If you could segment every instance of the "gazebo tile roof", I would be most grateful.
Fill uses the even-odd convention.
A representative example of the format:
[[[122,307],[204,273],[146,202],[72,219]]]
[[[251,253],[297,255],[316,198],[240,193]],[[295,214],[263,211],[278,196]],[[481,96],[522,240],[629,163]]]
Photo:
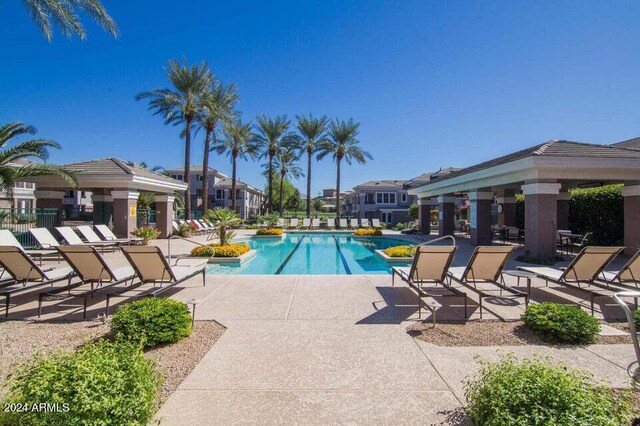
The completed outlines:
[[[111,175],[135,175],[170,183],[182,182],[165,175],[149,170],[134,163],[125,161],[117,158],[112,157],[75,163],[65,164],[64,167],[69,170],[81,175],[85,173],[94,175],[98,174]]]

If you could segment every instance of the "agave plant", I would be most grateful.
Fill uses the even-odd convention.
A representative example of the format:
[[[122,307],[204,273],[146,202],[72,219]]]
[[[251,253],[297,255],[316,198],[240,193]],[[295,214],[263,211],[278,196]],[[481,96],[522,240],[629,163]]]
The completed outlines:
[[[224,208],[215,208],[206,212],[206,219],[212,222],[218,226],[218,229],[214,235],[219,238],[219,242],[220,246],[224,246],[228,244],[228,241],[232,239],[235,234],[232,232],[228,232],[228,229],[241,223],[242,221],[236,212],[232,210]]]

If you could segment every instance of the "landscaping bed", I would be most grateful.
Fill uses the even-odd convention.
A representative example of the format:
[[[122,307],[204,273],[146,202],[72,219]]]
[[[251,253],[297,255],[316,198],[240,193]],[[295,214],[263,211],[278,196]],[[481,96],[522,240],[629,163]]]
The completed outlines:
[[[540,338],[520,321],[505,322],[499,321],[472,321],[464,323],[438,323],[434,328],[430,322],[414,324],[407,329],[407,333],[416,338],[440,346],[510,346],[533,345],[549,345]],[[631,336],[599,336],[595,339],[597,344],[632,344]]]

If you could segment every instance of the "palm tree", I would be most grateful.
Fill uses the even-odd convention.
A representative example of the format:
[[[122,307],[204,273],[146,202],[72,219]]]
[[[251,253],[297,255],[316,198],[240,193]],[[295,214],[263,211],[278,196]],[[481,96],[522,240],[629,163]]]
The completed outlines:
[[[366,163],[367,159],[372,159],[371,155],[358,146],[359,142],[356,138],[359,130],[359,124],[350,118],[347,122],[336,119],[330,122],[328,134],[329,139],[323,142],[319,145],[317,159],[319,160],[328,155],[332,156],[337,165],[336,186],[336,202],[337,218],[340,219],[340,192],[341,162],[344,158],[347,164],[351,165],[354,159],[361,164]]]
[[[267,168],[268,178],[268,212],[272,214],[273,208],[273,162],[275,157],[279,155],[283,147],[291,146],[295,140],[295,135],[287,132],[290,122],[286,117],[286,115],[278,116],[274,118],[263,115],[258,117],[257,116],[258,132],[253,138],[262,154],[261,158],[268,158],[268,164]]]
[[[51,41],[53,37],[53,25],[57,26],[69,39],[75,34],[84,40],[87,36],[84,28],[79,19],[79,12],[87,14],[98,24],[114,37],[118,37],[119,31],[115,22],[107,12],[99,0],[23,0],[31,19],[36,23],[47,40]]]
[[[293,150],[282,150],[275,159],[274,166],[279,170],[280,178],[279,210],[280,218],[283,214],[283,185],[284,181],[288,176],[296,179],[303,175],[301,170],[296,163],[299,159]]]
[[[205,141],[203,161],[202,191],[203,203],[203,213],[205,213],[208,207],[208,185],[209,155],[212,135],[215,136],[216,127],[221,122],[228,122],[234,118],[235,114],[233,110],[234,106],[239,100],[239,95],[235,85],[231,85],[225,86],[220,83],[214,83],[213,87],[204,94],[203,101],[203,108],[197,119],[200,127],[205,129]]]
[[[328,121],[327,117],[323,116],[319,118],[313,118],[310,114],[309,117],[301,116],[296,116],[297,122],[296,128],[300,134],[297,143],[297,148],[302,152],[307,152],[307,171],[306,176],[307,180],[306,193],[306,211],[307,217],[310,217],[311,211],[311,177],[312,157],[316,152],[319,145],[327,140],[326,135],[326,129]]]
[[[225,137],[215,143],[212,149],[216,151],[219,155],[226,153],[232,159],[232,185],[231,192],[232,204],[231,209],[236,212],[236,194],[237,158],[246,159],[248,156],[254,159],[257,154],[257,147],[253,139],[252,126],[250,123],[242,123],[239,119],[228,123],[225,127]]]
[[[233,234],[232,232],[227,232],[228,229],[243,222],[235,211],[224,208],[215,208],[206,212],[206,219],[216,224],[218,227],[216,234],[219,238],[219,245],[223,246],[227,245],[227,240],[232,238]]]
[[[6,146],[16,137],[36,134],[36,129],[32,126],[17,122],[12,122],[0,126],[0,187],[10,198],[12,207],[14,203],[14,187],[17,182],[29,177],[48,175],[53,175],[61,177],[73,187],[77,186],[77,181],[74,174],[59,166],[38,163],[16,164],[16,160],[22,160],[33,157],[46,161],[49,155],[49,148],[61,149],[60,145],[54,141],[46,139],[32,139],[20,142],[10,147]]]
[[[203,98],[212,85],[215,78],[206,61],[198,65],[188,66],[186,62],[182,65],[176,60],[170,60],[165,70],[173,88],[157,89],[136,95],[136,100],[149,99],[149,109],[154,111],[154,115],[162,115],[166,124],[184,124],[183,134],[185,141],[184,180],[188,185],[185,198],[185,219],[191,218],[190,170],[191,128],[194,121],[203,108]]]

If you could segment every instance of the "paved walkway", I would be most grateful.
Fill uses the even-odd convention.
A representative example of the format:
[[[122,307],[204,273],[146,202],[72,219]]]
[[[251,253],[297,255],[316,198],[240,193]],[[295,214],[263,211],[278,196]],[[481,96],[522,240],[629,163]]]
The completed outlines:
[[[404,286],[390,287],[390,276],[209,276],[206,288],[191,285],[173,296],[183,300],[194,297],[203,299],[197,310],[197,320],[215,319],[229,328],[158,413],[165,425],[208,424],[468,424],[461,414],[463,399],[462,379],[478,369],[473,357],[477,354],[490,359],[498,358],[500,352],[513,352],[519,356],[530,356],[537,353],[548,355],[573,367],[588,368],[617,387],[629,385],[624,367],[634,358],[631,345],[616,345],[553,349],[535,346],[454,348],[438,347],[412,338],[405,332],[406,320],[416,318],[415,298]]]

